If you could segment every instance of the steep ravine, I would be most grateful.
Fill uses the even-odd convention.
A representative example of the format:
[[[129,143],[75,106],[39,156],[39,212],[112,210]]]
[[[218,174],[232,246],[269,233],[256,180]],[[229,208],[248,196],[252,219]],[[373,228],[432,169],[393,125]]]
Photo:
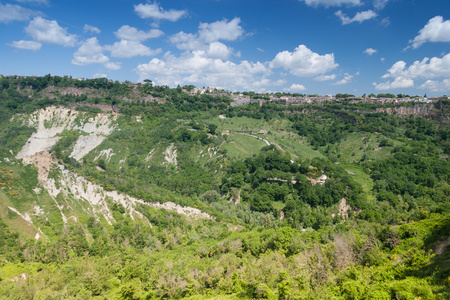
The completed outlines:
[[[76,141],[70,156],[79,161],[86,155],[97,147],[116,128],[114,115],[99,114],[95,117],[85,117],[77,112],[64,108],[51,107],[37,111],[31,116],[22,116],[23,122],[37,129],[16,156],[16,160],[21,158],[24,164],[33,164],[38,170],[38,179],[41,186],[35,189],[35,193],[41,193],[43,189],[51,196],[60,212],[62,221],[66,223],[70,221],[77,222],[77,217],[73,207],[82,206],[78,211],[85,211],[90,215],[94,215],[103,218],[111,226],[115,221],[111,209],[112,204],[116,203],[125,209],[125,214],[135,221],[136,217],[151,226],[149,220],[139,211],[138,206],[143,205],[172,211],[192,219],[211,219],[212,217],[196,208],[181,206],[172,202],[158,203],[147,202],[116,191],[107,191],[100,185],[90,181],[74,172],[67,169],[54,158],[49,151],[61,138],[58,134],[66,130],[79,130],[84,133]],[[23,217],[30,225],[33,221],[33,213],[27,212],[20,212],[17,208],[11,207],[10,210]],[[36,240],[46,233],[37,232]],[[58,176],[50,176],[50,172]]]

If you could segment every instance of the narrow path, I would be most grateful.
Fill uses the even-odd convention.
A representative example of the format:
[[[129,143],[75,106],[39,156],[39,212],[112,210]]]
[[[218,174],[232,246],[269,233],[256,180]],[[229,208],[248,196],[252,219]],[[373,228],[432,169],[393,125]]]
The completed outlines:
[[[272,144],[267,140],[253,135],[244,133],[237,133],[239,134],[248,136],[264,141],[268,146]]]
[[[269,147],[269,145],[273,145],[279,150],[283,152],[286,152],[281,148],[282,147],[278,145],[280,144],[274,143],[269,142],[266,136],[264,134],[265,139],[260,137],[249,134],[236,132],[239,134],[245,135],[264,141]]]

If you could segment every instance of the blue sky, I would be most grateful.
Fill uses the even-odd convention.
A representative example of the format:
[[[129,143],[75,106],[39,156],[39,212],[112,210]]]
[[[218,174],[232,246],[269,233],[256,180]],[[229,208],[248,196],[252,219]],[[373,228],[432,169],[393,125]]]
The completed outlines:
[[[171,0],[155,2],[151,1],[123,0],[60,1],[52,0],[0,0],[0,75],[54,75],[90,78],[105,77],[114,80],[135,82],[150,79],[156,84],[174,87],[179,84],[221,88],[232,91],[274,92],[279,91],[325,95],[340,93],[350,93],[356,95],[386,93],[436,96],[450,93],[450,0],[285,0],[277,1],[255,0]]]

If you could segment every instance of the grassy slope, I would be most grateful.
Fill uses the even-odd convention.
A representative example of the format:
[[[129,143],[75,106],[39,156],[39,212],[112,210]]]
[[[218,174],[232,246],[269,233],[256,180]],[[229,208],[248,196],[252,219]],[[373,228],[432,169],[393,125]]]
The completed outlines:
[[[252,137],[238,134],[235,132],[243,132],[249,134],[255,133],[264,130],[267,134],[252,134],[255,136],[266,139],[271,143],[276,144],[283,150],[288,152],[295,158],[301,156],[309,158],[320,157],[324,157],[319,151],[315,150],[307,143],[305,139],[290,131],[291,123],[287,120],[282,120],[274,119],[268,122],[263,119],[259,120],[246,117],[235,117],[223,120],[217,117],[212,119],[206,119],[204,123],[210,123],[218,126],[217,131],[222,133],[229,132],[231,134],[228,139],[227,143],[223,144],[222,148],[227,150],[227,156],[231,158],[244,158],[259,153],[259,149],[266,145],[263,141]]]
[[[355,164],[351,164],[347,163],[345,164],[340,164],[352,177],[355,181],[361,185],[365,193],[366,193],[370,196],[371,196],[371,192],[373,188],[373,181],[370,176],[369,174],[365,173],[365,172],[361,166]]]
[[[402,142],[387,138],[381,135],[377,135],[368,133],[354,133],[349,135],[340,142],[337,146],[337,154],[339,154],[338,161],[343,162],[356,162],[360,161],[363,157],[364,152],[367,156],[367,159],[371,160],[375,160],[384,158],[389,155],[393,147],[402,145]],[[387,139],[393,146],[379,147],[379,146],[382,139]]]
[[[234,159],[243,159],[250,156],[254,154],[258,154],[262,147],[266,146],[265,142],[253,137],[246,135],[236,133],[231,135],[227,137],[227,142],[222,145],[221,148],[227,150],[227,156]]]

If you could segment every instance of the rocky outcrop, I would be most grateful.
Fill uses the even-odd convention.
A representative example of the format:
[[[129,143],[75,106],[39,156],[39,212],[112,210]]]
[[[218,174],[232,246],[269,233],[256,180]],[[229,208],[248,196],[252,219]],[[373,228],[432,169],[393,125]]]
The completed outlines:
[[[70,156],[79,160],[103,142],[103,141],[114,129],[113,121],[115,120],[115,116],[102,114],[82,120],[82,115],[79,113],[66,108],[52,106],[45,109],[39,110],[31,116],[25,121],[28,125],[36,128],[36,132],[34,132],[20,152],[17,154],[16,158],[21,159],[44,151],[48,151],[63,137],[59,135],[65,130],[78,130],[84,134],[79,137]]]
[[[439,102],[438,103],[428,104],[418,104],[411,106],[382,107],[376,109],[376,112],[384,112],[390,114],[397,114],[403,116],[407,116],[411,115],[418,116],[430,119],[439,120],[450,120],[450,109],[449,105]]]

